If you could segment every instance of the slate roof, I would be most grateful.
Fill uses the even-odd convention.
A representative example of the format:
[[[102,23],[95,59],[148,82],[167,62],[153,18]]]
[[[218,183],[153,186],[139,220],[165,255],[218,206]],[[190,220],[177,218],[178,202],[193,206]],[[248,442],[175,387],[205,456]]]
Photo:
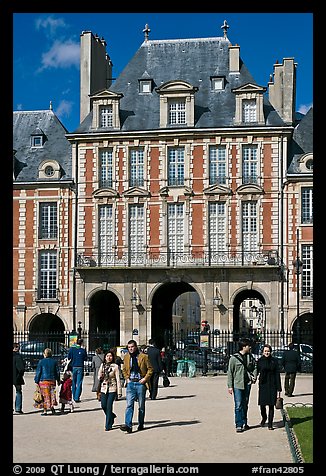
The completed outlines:
[[[56,116],[52,110],[42,110],[40,111],[15,111],[13,114],[13,149],[16,151],[14,155],[14,173],[16,182],[23,181],[36,181],[45,179],[38,179],[39,165],[46,159],[55,160],[61,165],[61,180],[72,179],[71,152],[71,146],[65,136],[67,130]],[[40,134],[45,134],[45,142],[43,147],[31,147],[31,135]],[[54,182],[50,178],[48,182]]]
[[[169,81],[176,80],[186,81],[199,90],[195,93],[195,128],[226,127],[234,127],[235,105],[235,95],[231,90],[249,83],[257,84],[241,59],[239,73],[229,73],[229,48],[230,42],[227,38],[207,38],[172,40],[150,40],[143,43],[110,88],[110,91],[123,94],[120,104],[121,131],[155,130],[159,128],[159,95],[154,89]],[[286,125],[264,95],[264,112],[267,125],[274,126]],[[149,78],[153,80],[154,87],[152,94],[139,94],[139,79]],[[211,77],[225,76],[226,82],[225,91],[212,91],[211,84]],[[75,132],[91,132],[90,128],[92,115],[92,110]]]
[[[295,174],[300,173],[299,162],[301,157],[306,154],[313,151],[313,108],[312,106],[295,128],[293,134],[293,139],[291,144],[290,157],[289,163],[288,174]]]

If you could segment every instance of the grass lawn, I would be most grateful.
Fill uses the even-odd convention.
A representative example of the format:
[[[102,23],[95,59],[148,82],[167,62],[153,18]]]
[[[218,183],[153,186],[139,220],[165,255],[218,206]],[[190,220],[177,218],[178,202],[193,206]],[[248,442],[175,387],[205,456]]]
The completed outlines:
[[[304,462],[309,463],[313,463],[313,407],[285,407],[291,421],[291,425],[299,443]]]

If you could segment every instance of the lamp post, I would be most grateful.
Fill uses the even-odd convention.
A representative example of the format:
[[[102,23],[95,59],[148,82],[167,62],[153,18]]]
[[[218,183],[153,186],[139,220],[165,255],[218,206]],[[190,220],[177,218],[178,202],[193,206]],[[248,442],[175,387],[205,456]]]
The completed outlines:
[[[297,321],[297,329],[298,343],[299,345],[301,340],[300,317],[300,276],[302,269],[303,264],[300,259],[300,254],[299,233],[299,229],[297,229],[296,234],[296,259],[293,263],[294,266],[296,271],[296,293]],[[300,348],[300,346],[297,347]]]
[[[137,310],[138,309],[137,306],[140,306],[141,300],[136,288],[133,288],[132,297],[131,296],[132,308],[132,337],[139,334],[138,330],[139,329],[134,327],[134,308],[135,306]]]
[[[78,321],[78,329],[77,327],[78,336],[79,340],[81,338],[82,326],[81,327],[82,323],[81,321]]]

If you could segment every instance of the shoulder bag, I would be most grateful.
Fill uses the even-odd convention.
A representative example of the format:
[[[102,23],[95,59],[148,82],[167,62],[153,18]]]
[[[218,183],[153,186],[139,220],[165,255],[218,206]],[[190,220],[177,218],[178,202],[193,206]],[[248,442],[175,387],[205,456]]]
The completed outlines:
[[[246,370],[251,383],[255,383],[256,381],[255,377],[254,376],[248,369],[248,368],[243,359],[241,359],[238,355],[234,354],[233,355],[234,357],[242,363],[245,369]]]

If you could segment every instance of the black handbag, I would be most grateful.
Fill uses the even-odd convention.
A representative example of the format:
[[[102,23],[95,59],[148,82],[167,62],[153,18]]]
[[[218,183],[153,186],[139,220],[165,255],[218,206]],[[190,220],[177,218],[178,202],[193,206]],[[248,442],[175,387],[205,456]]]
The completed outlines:
[[[166,377],[168,376],[164,374],[163,377],[163,385],[164,387],[168,387],[170,385],[170,381],[168,377]]]

